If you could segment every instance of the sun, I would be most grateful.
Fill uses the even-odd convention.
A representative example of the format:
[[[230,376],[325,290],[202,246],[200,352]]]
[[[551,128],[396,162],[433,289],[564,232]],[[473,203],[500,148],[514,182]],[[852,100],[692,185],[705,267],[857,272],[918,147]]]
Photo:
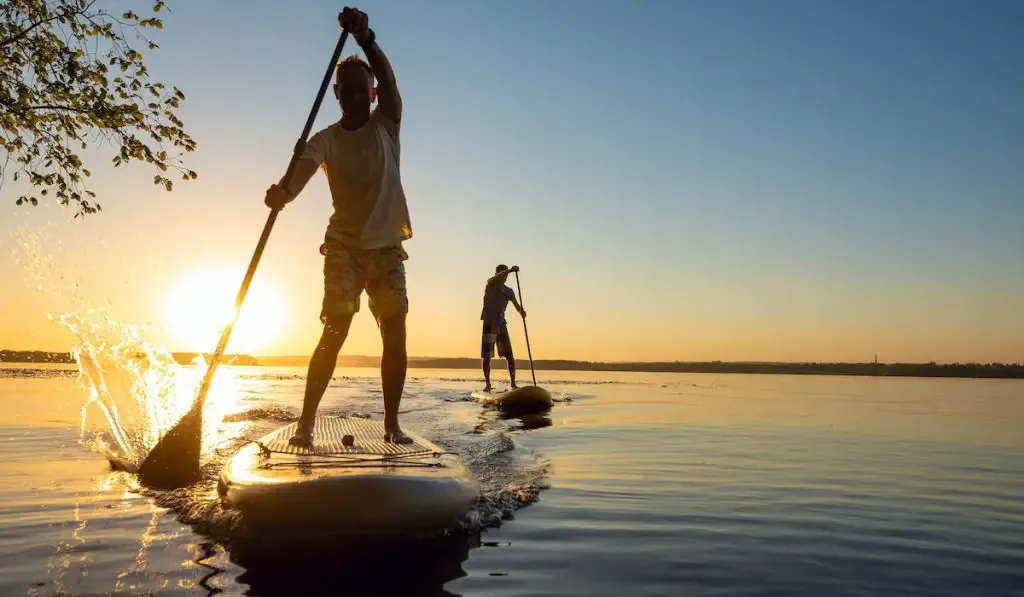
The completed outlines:
[[[191,273],[179,280],[165,301],[164,318],[169,332],[187,351],[210,352],[215,349],[224,327],[233,317],[235,300],[244,276],[244,271],[232,268],[209,268]],[[279,334],[283,321],[283,305],[278,295],[270,285],[257,274],[249,287],[238,319],[233,328],[226,351],[234,353],[249,353],[266,347]]]

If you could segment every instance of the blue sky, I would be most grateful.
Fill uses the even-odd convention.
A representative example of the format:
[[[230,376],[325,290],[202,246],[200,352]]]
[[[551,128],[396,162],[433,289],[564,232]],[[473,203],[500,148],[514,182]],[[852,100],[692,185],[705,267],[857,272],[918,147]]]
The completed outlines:
[[[480,286],[497,261],[521,265],[535,356],[602,359],[849,359],[1021,361],[1024,355],[1024,136],[1024,4],[1017,2],[754,2],[452,2],[373,2],[362,6],[395,68],[404,100],[402,168],[416,236],[410,243],[410,351],[415,354],[474,355]],[[132,235],[139,262],[95,285],[100,296],[121,276],[148,289],[160,286],[159,276],[204,259],[245,266],[265,217],[261,192],[284,171],[338,34],[335,4],[312,2],[173,2],[148,64],[157,78],[180,86],[188,96],[182,118],[201,147],[190,162],[201,178],[168,195],[146,186],[151,174],[141,168],[98,175],[105,210],[90,233],[111,243]],[[318,333],[319,243],[330,211],[326,183],[318,181],[281,215],[261,271],[287,290],[293,324],[269,352],[307,353]],[[380,348],[371,321],[363,316],[347,352],[374,353]],[[151,301],[132,301],[127,318],[157,318]],[[327,95],[316,129],[338,118],[337,104]],[[137,273],[156,260],[166,265],[158,272]]]

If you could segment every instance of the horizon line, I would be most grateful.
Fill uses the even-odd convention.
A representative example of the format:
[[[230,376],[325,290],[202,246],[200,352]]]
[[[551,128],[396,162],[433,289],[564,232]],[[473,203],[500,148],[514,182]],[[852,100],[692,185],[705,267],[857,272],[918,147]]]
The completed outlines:
[[[546,362],[562,362],[601,365],[668,365],[707,364],[768,365],[772,364],[795,365],[896,365],[941,366],[965,365],[986,366],[998,365],[1005,366],[1024,366],[1024,361],[987,362],[975,361],[883,361],[876,358],[864,361],[769,360],[735,360],[713,359],[689,360],[586,360],[566,358],[533,359],[533,363]],[[309,360],[311,356],[302,354],[294,355],[281,354],[267,355],[260,355],[248,353],[225,353],[222,358],[247,358],[255,360]],[[36,349],[0,349],[0,362],[16,362],[6,361],[1,357],[6,353],[39,354],[70,356],[72,351],[52,351]],[[480,357],[452,356],[408,356],[407,360],[472,361],[480,361]],[[338,360],[353,359],[379,360],[381,355],[350,354],[352,355],[339,355]],[[173,356],[192,355],[190,356],[211,355],[212,351],[183,351],[168,351]],[[516,358],[517,362],[529,362],[528,359]],[[504,362],[504,358],[494,358],[493,361]]]

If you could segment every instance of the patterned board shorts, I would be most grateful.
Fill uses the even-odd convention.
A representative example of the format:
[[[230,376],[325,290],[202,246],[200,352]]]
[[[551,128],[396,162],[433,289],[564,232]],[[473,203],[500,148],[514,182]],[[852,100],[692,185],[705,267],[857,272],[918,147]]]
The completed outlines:
[[[353,316],[360,308],[360,298],[364,289],[367,293],[371,312],[377,320],[408,312],[408,302],[404,261],[408,259],[408,255],[401,245],[374,249],[358,249],[347,247],[329,239],[320,249],[325,256],[324,265],[324,294],[320,318],[324,324],[333,319]]]
[[[506,324],[488,324],[484,323],[482,330],[481,358],[486,359],[493,358],[495,343],[497,346],[497,351],[500,356],[507,358],[514,358],[511,343]]]

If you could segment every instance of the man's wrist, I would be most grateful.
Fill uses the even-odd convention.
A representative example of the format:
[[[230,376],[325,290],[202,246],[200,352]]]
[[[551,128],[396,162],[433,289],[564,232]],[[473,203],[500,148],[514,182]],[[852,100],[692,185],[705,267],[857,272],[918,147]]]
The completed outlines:
[[[364,36],[355,37],[356,43],[362,48],[366,48],[373,45],[376,38],[374,30],[371,28],[367,28],[367,34]]]

